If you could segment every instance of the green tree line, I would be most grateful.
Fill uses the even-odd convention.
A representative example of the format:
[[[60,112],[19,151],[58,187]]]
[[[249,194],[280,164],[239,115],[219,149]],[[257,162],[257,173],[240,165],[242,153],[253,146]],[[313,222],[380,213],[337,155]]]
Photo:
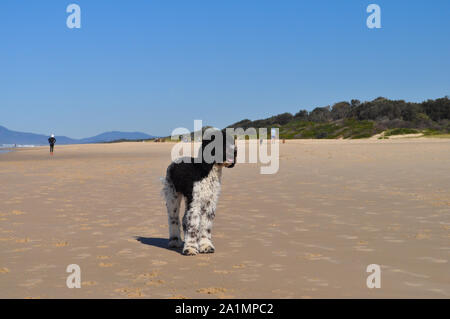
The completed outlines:
[[[433,132],[450,133],[450,100],[447,96],[434,100],[430,99],[421,103],[409,102],[402,100],[391,100],[383,97],[379,97],[371,101],[361,102],[355,99],[349,102],[345,101],[336,103],[332,106],[316,107],[312,111],[300,110],[296,114],[284,113],[267,118],[254,121],[247,119],[235,123],[227,127],[241,127],[245,129],[249,127],[260,128],[279,127],[281,138],[353,138],[368,137],[383,131],[400,128],[432,131]]]

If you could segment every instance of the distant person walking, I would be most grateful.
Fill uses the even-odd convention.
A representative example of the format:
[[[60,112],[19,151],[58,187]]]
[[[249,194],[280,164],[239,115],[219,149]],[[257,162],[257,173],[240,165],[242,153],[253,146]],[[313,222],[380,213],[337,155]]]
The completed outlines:
[[[50,145],[50,153],[53,157],[54,145],[56,142],[56,140],[53,133],[52,135],[51,133],[51,137],[48,140],[48,141]]]

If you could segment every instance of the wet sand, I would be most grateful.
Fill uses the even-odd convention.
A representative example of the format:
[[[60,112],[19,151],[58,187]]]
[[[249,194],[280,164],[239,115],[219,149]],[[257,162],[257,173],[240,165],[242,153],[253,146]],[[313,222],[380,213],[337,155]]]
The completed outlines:
[[[0,298],[341,298],[450,298],[450,139],[409,138],[393,140],[288,141],[280,146],[280,171],[274,175],[261,175],[257,164],[238,164],[234,169],[224,169],[222,194],[219,201],[213,233],[217,253],[187,257],[167,248],[168,227],[164,204],[160,194],[162,177],[169,162],[172,143],[132,143],[89,145],[56,146],[54,158],[49,157],[47,148],[26,149],[0,155]],[[66,288],[66,266],[77,263],[81,268],[82,289]],[[381,289],[367,289],[366,266],[378,263],[381,267]]]

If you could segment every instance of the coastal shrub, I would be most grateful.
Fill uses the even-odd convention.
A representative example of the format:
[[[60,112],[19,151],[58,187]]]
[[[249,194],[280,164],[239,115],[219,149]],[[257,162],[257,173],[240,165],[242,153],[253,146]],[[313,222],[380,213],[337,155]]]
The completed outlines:
[[[276,127],[280,128],[280,138],[358,138],[369,137],[386,130],[399,134],[411,134],[407,132],[430,130],[442,133],[450,133],[450,101],[448,96],[434,100],[428,100],[421,103],[409,102],[402,100],[390,100],[383,97],[379,97],[371,101],[362,102],[354,99],[349,102],[344,101],[333,104],[333,106],[317,107],[310,112],[306,110],[299,110],[294,116],[290,113],[282,113],[268,118],[252,121],[246,118],[227,127],[241,127],[245,129],[249,127],[259,128],[263,127],[267,128]]]
[[[404,128],[394,128],[396,129],[389,130],[385,132],[384,136],[402,135],[407,134],[416,134],[421,132],[416,129]]]

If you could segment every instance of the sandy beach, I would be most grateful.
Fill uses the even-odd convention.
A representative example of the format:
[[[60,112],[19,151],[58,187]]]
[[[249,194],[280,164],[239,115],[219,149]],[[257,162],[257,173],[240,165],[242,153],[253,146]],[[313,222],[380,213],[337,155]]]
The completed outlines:
[[[213,231],[216,253],[189,257],[167,248],[168,228],[160,181],[170,161],[171,143],[133,143],[56,146],[54,158],[49,157],[48,148],[24,149],[0,155],[0,298],[450,298],[450,139],[406,138],[393,140],[290,140],[280,146],[280,169],[276,175],[260,175],[259,164],[239,164],[233,169],[224,169],[222,188]],[[82,289],[68,289],[66,266],[77,263],[81,268]],[[369,289],[366,285],[368,264],[381,265],[381,289]]]

